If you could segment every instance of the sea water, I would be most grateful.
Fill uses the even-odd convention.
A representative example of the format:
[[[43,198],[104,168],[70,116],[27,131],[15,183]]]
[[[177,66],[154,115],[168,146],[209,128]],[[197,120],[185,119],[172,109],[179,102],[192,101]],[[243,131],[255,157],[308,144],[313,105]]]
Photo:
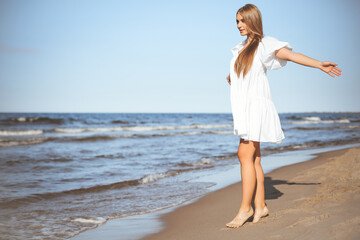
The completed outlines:
[[[215,183],[195,180],[204,174],[224,172],[238,163],[236,152],[240,139],[233,134],[232,114],[195,114],[103,113],[0,113],[0,239],[64,239],[69,238],[81,232],[98,226],[113,218],[119,218],[158,210],[174,206],[207,193]],[[281,123],[286,137],[281,144],[261,143],[261,155],[267,155],[283,152],[342,145],[360,142],[360,113],[285,113],[280,115]]]

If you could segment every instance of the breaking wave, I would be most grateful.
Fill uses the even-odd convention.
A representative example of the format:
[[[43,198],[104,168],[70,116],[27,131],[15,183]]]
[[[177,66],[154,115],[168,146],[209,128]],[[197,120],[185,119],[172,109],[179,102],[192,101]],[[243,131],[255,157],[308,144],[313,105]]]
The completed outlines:
[[[291,122],[293,124],[324,124],[343,123],[348,123],[352,122],[350,120],[346,118],[336,119],[332,119],[324,120],[319,117],[315,116],[305,117],[296,117],[292,116],[294,117],[290,117],[287,119],[296,120]]]

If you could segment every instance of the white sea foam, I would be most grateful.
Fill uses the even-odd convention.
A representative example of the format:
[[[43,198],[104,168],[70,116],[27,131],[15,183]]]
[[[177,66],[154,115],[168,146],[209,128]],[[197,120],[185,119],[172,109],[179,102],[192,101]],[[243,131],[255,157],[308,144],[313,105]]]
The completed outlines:
[[[176,128],[176,126],[136,126],[132,127],[124,127],[124,130],[129,131],[138,131],[142,132],[145,131],[153,131],[170,130],[175,130]]]
[[[346,128],[351,129],[360,128],[360,126],[358,125],[352,125],[344,127],[341,128]]]
[[[189,132],[184,132],[174,133],[174,135],[197,135],[202,134],[207,132],[197,131],[187,131]]]
[[[39,117],[27,117],[29,118],[25,117],[19,117],[17,118],[12,118],[11,120],[19,122],[31,122],[35,121],[39,119]]]
[[[77,218],[73,220],[70,220],[74,222],[87,223],[102,224],[106,222],[106,219],[102,217],[95,217],[91,218]]]
[[[54,130],[55,132],[64,133],[81,133],[86,131],[86,128],[55,128]]]
[[[24,136],[37,135],[41,135],[43,134],[43,130],[34,129],[32,130],[0,130],[0,136]]]
[[[349,120],[345,118],[345,119],[334,120],[338,123],[350,123],[350,120]]]
[[[26,118],[24,117],[21,117],[17,118],[17,121],[21,122],[25,122],[26,120]]]
[[[311,116],[313,117],[305,117],[301,118],[304,120],[294,121],[291,123],[296,124],[324,124],[341,123],[350,123],[350,120],[349,120],[345,118],[334,120],[323,120],[319,117]]]
[[[174,171],[168,171],[170,172],[163,173],[159,173],[149,174],[139,180],[140,183],[142,184],[146,184],[154,182],[160,179],[162,179],[166,177],[173,176],[178,174],[178,172]]]
[[[212,131],[211,133],[215,134],[226,135],[230,135],[228,134],[232,135],[233,133],[233,131]]]
[[[87,131],[92,132],[107,132],[118,131],[122,131],[125,129],[121,127],[117,127],[109,128],[103,127],[105,128],[86,128]]]
[[[40,144],[48,140],[48,138],[42,137],[40,138],[31,138],[13,139],[1,139],[0,137],[0,147],[10,147],[14,146],[25,145]]]
[[[321,121],[321,118],[319,117],[312,116],[310,117],[303,117],[302,119],[310,121]]]
[[[234,126],[231,124],[207,124],[205,125],[193,125],[195,128],[206,129],[221,128],[225,128]]]
[[[223,128],[232,127],[232,124],[220,124],[198,125],[194,124],[192,125],[168,126],[138,126],[120,127],[116,127],[94,128],[55,128],[54,130],[55,132],[64,133],[73,133],[94,132],[112,132],[131,131],[138,132],[159,131],[169,131],[173,130],[190,129],[208,129]]]
[[[214,160],[213,160],[209,158],[201,158],[200,160],[189,164],[193,166],[197,166],[208,165],[214,163]]]

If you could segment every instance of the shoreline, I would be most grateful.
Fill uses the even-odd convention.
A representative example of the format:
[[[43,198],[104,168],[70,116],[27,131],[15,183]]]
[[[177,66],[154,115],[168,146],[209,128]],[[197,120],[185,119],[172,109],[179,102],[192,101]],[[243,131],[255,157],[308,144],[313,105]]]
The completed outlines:
[[[225,223],[233,218],[238,209],[241,199],[241,181],[234,181],[230,178],[210,188],[211,191],[200,197],[183,202],[178,205],[149,213],[108,220],[106,223],[96,228],[85,231],[69,239],[77,240],[106,238],[110,240],[121,239],[131,240],[140,239],[144,240],[161,239],[192,239],[191,236],[185,235],[184,231],[189,231],[195,234],[193,239],[209,239],[209,235],[198,236],[195,232],[200,231],[201,227],[210,228],[205,231],[207,232],[215,229],[222,233],[221,237],[231,239],[231,234],[228,236],[222,232],[237,231],[225,227]],[[267,166],[263,166],[265,174],[266,201],[270,210],[269,218],[271,218],[272,211],[284,205],[284,193],[277,190],[277,185],[294,185],[298,184],[287,181],[293,175],[301,171],[320,165],[334,157],[343,154],[351,149],[360,149],[359,144],[348,145],[317,149],[287,152],[263,157],[271,161],[278,160],[280,166],[265,170]],[[203,226],[199,218],[199,224],[192,221],[197,218],[195,212],[199,211],[207,206],[211,203],[215,206],[220,207],[222,201],[227,198],[222,195],[231,195],[232,202],[228,202],[223,204],[229,212],[223,210],[212,216],[205,217],[213,222],[222,218],[223,225]],[[303,195],[307,196],[317,188],[317,184],[303,186],[313,190],[309,192],[305,191]],[[194,227],[188,226],[178,233],[175,229],[181,229],[183,225],[188,224],[189,215]],[[209,179],[208,177],[200,178],[195,181],[205,181]],[[247,222],[241,229],[245,227],[250,228],[251,223]],[[283,165],[281,158],[282,156],[288,165]],[[238,172],[235,176],[239,180],[240,173]],[[282,180],[274,180],[274,178],[287,179],[286,181]],[[210,234],[214,239],[216,239],[214,234]],[[213,202],[212,198],[218,200]],[[282,198],[281,202],[278,198]]]

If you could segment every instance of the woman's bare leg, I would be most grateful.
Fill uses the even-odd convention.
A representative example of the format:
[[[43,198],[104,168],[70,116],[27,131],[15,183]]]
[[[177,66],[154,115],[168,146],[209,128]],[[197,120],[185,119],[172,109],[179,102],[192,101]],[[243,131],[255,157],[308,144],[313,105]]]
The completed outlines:
[[[251,206],[252,198],[253,198],[256,184],[256,173],[254,163],[255,157],[254,157],[256,150],[260,148],[260,143],[252,141],[245,141],[241,138],[238,150],[238,154],[239,160],[241,164],[242,190],[242,201],[237,216],[229,223],[225,226],[232,227],[238,227],[242,226],[247,219],[253,215],[253,210]]]
[[[256,187],[254,201],[255,207],[255,211],[258,210],[263,209],[265,206],[265,196],[264,179],[264,175],[263,170],[261,164],[261,160],[260,147],[256,150],[255,155],[255,165],[254,163],[256,174]]]
[[[242,200],[240,208],[240,212],[243,211],[249,211],[251,207],[252,198],[253,198],[256,185],[256,172],[254,162],[254,156],[257,148],[259,148],[259,142],[249,141],[245,141],[241,139],[238,151],[238,155],[241,166],[242,188]]]
[[[254,202],[255,206],[255,212],[253,222],[258,222],[260,218],[265,216],[268,215],[268,208],[266,207],[265,200],[264,174],[263,171],[261,164],[261,159],[260,146],[256,149],[255,156],[255,161],[256,181],[256,185]]]

